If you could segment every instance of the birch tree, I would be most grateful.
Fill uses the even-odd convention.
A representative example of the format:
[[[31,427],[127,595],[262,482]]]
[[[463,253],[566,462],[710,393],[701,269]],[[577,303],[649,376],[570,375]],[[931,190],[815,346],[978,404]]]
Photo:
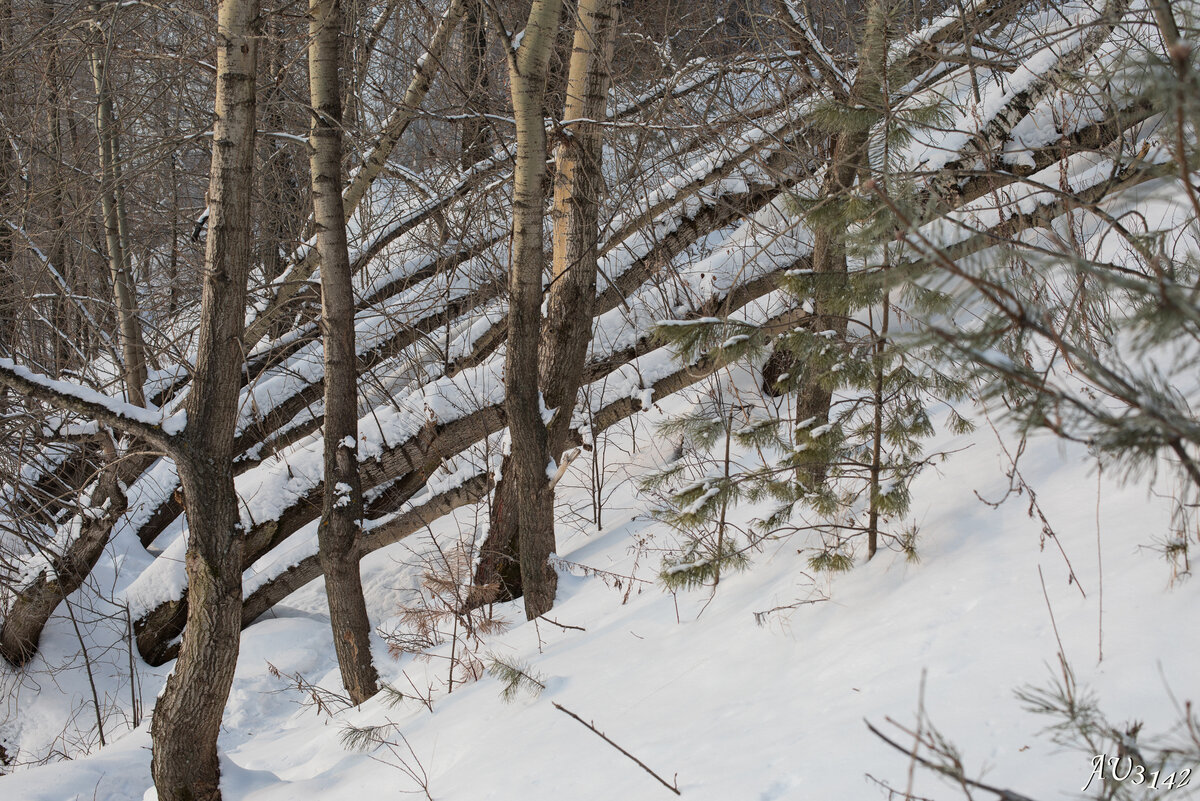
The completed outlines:
[[[517,151],[513,182],[513,214],[510,275],[509,335],[505,362],[506,407],[512,442],[511,476],[518,503],[520,568],[526,617],[534,619],[552,608],[557,585],[557,574],[547,561],[554,548],[553,498],[548,478],[549,444],[542,412],[544,405],[539,388],[539,348],[544,260],[543,233],[546,138],[542,112],[549,58],[561,15],[561,0],[535,0],[518,48],[508,48],[511,93],[516,125]]]
[[[547,467],[556,470],[563,453],[590,342],[595,301],[599,235],[597,219],[604,178],[601,173],[603,129],[601,121],[605,118],[617,11],[613,0],[584,0],[580,3],[569,69],[563,124],[569,133],[557,147],[553,195],[552,274],[540,348],[540,380],[546,408],[552,410],[546,433]],[[550,530],[524,536],[517,509],[521,504],[515,482],[500,481],[476,584],[497,586],[503,598],[523,593],[525,569],[518,542],[535,543],[541,550],[535,558],[546,559],[554,548],[553,513],[546,517]]]

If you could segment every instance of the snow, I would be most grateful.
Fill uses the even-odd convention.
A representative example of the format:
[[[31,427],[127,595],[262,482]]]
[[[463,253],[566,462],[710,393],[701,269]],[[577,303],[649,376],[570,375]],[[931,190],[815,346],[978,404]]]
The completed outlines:
[[[562,525],[558,549],[566,563],[583,566],[563,575],[552,619],[587,631],[521,623],[486,641],[486,651],[528,663],[547,680],[545,692],[504,705],[490,677],[444,692],[444,660],[396,662],[378,646],[375,657],[385,680],[400,690],[435,683],[433,712],[412,701],[393,708],[376,698],[358,709],[322,714],[266,666],[334,690],[339,684],[318,580],[246,632],[221,739],[224,789],[231,799],[357,798],[418,789],[385,749],[370,755],[346,750],[338,738],[343,726],[398,724],[438,798],[651,798],[665,792],[649,775],[552,706],[557,702],[588,720],[693,799],[874,797],[865,773],[904,786],[908,763],[870,735],[862,722],[912,721],[922,684],[928,718],[957,743],[973,776],[986,765],[988,782],[1045,798],[1077,792],[1090,773],[1089,755],[1064,751],[1040,735],[1046,721],[1023,711],[1011,692],[1022,685],[1047,683],[1058,646],[1043,593],[1043,578],[1058,634],[1080,682],[1096,689],[1110,717],[1145,719],[1147,731],[1162,731],[1175,719],[1167,688],[1181,698],[1195,698],[1200,648],[1178,625],[1147,625],[1147,621],[1187,621],[1200,598],[1194,581],[1169,585],[1166,565],[1144,547],[1149,532],[1169,526],[1169,503],[1095,473],[1083,451],[1044,438],[1032,441],[1023,463],[1079,582],[1073,585],[1058,549],[1042,547],[1041,523],[1028,517],[1020,501],[992,510],[973,496],[998,497],[1005,485],[1003,456],[987,437],[977,437],[941,468],[917,479],[914,510],[924,532],[919,565],[889,552],[843,576],[809,579],[795,538],[769,543],[749,572],[723,577],[719,591],[671,594],[637,581],[630,595],[583,569],[652,580],[654,556],[629,549],[632,541],[668,544],[672,535],[662,524],[613,512],[605,529]],[[147,724],[143,724],[86,758],[18,772],[0,779],[6,797],[35,801],[98,797],[114,801],[151,799]],[[395,610],[389,599],[414,568],[399,545],[363,563],[372,620],[387,630]],[[586,500],[577,466],[564,478],[560,513]],[[47,633],[50,656],[69,645],[66,622],[56,618]],[[610,499],[612,507],[638,508],[636,491],[627,479]],[[643,438],[634,472],[644,472],[654,461],[655,446]],[[63,691],[77,694],[84,688],[79,667],[58,679]],[[36,726],[54,692],[25,714],[25,726]],[[456,519],[435,522],[433,533],[453,541]],[[927,795],[940,785],[918,771],[916,792]],[[1104,578],[1103,662],[1100,656],[1100,578]],[[162,674],[143,675],[150,698]],[[500,610],[509,620],[520,620],[519,608]]]
[[[32,371],[8,358],[0,357],[0,368],[57,394],[102,407],[113,416],[149,426],[159,427],[165,434],[172,435],[180,433],[186,425],[186,414],[181,412],[168,416],[161,412],[123,402],[88,387],[75,383],[51,378]]]
[[[1085,449],[1044,436],[1026,442],[1019,465],[1045,517],[1033,514],[1027,492],[993,508],[1009,487],[1014,436],[1006,427],[936,440],[930,447],[952,455],[916,478],[912,491],[920,563],[888,550],[842,575],[813,574],[806,557],[818,543],[803,531],[778,532],[752,553],[752,568],[703,591],[667,593],[656,580],[665,555],[679,548],[679,534],[651,516],[656,498],[637,487],[674,449],[655,425],[719,392],[749,395],[762,377],[746,366],[673,397],[655,397],[654,382],[682,368],[671,349],[644,346],[655,323],[708,324],[720,318],[686,319],[700,303],[725,299],[734,287],[770,275],[803,273],[812,238],[782,197],[748,219],[695,243],[670,264],[670,282],[653,279],[595,321],[591,360],[637,345],[642,355],[589,385],[572,419],[620,399],[636,398],[644,412],[604,434],[583,433],[591,449],[567,467],[557,495],[558,599],[549,620],[524,624],[521,604],[498,605],[509,630],[441,643],[422,658],[390,656],[378,635],[371,644],[383,680],[406,694],[429,694],[429,704],[372,699],[359,708],[317,708],[292,675],[336,693],[340,688],[321,580],[307,584],[245,631],[220,740],[223,791],[237,801],[383,798],[427,788],[433,798],[601,799],[666,797],[654,778],[555,707],[557,703],[587,719],[692,799],[888,798],[876,781],[904,788],[911,762],[868,733],[866,721],[905,741],[886,721],[912,725],[918,706],[961,749],[968,774],[1040,799],[1076,797],[1091,773],[1092,754],[1060,748],[1012,693],[1048,684],[1063,657],[1113,721],[1143,720],[1148,737],[1173,728],[1181,702],[1200,702],[1200,642],[1190,632],[1200,588],[1156,553],[1177,525],[1170,473],[1128,484],[1099,469]],[[63,609],[49,622],[38,657],[22,672],[1,664],[0,743],[24,761],[48,761],[0,778],[4,799],[152,801],[148,722],[133,720],[134,699],[149,708],[171,666],[153,669],[131,659],[125,621],[184,591],[186,520],[172,522],[147,553],[133,535],[178,482],[172,462],[162,458],[129,488],[130,507],[87,585],[72,596],[72,609],[85,615],[80,641]],[[341,440],[365,465],[433,425],[445,425],[504,400],[504,348],[451,377],[415,345],[379,367],[355,437]],[[606,246],[600,292],[705,204],[754,184],[762,176],[750,162],[676,203],[694,182],[756,147],[770,153],[798,110],[764,118],[613,215],[612,230],[652,209],[654,225]],[[478,290],[505,262],[503,241],[453,272],[383,292],[431,264],[416,236],[389,244],[359,293],[372,303],[355,318],[361,354],[421,319],[434,304]],[[979,104],[962,69],[933,76],[929,88],[958,109],[949,134],[917,138],[903,158],[928,170],[952,160],[1012,94],[1032,84],[1075,40],[1043,35],[1048,10],[1018,24],[1009,41],[1021,60],[1009,71],[981,69]],[[403,625],[403,608],[428,600],[421,576],[455,547],[474,548],[488,527],[488,504],[480,502],[428,523],[427,529],[363,558],[363,585],[373,627],[387,633]],[[922,228],[908,249],[953,245],[1017,213],[1029,214],[1111,176],[1116,152],[1077,154]],[[244,527],[277,519],[322,481],[323,442],[311,434],[237,478]],[[1033,152],[1102,117],[1105,109],[1082,101],[1066,110],[1062,93],[1046,97],[1015,127],[1002,157],[1010,164],[1033,165]],[[363,524],[369,534],[435,496],[498,469],[508,434],[498,430],[440,466],[421,491],[396,511]],[[259,378],[243,395],[243,427],[324,375],[319,343],[308,343]],[[1182,230],[1191,218],[1176,181],[1162,177],[1104,200],[1106,213],[1160,230]],[[465,651],[530,664],[547,688],[506,705],[493,678],[447,683],[447,664]],[[1098,216],[1080,208],[1023,236],[1036,246],[1068,230],[1094,259],[1121,261],[1123,248]],[[250,593],[318,552],[314,519],[245,571],[243,592]],[[1162,377],[1184,400],[1200,397],[1194,350],[1150,357],[1126,369]],[[482,317],[462,316],[446,327],[446,361],[466,354],[507,312],[503,298],[490,299]],[[80,386],[30,378],[144,423],[182,431],[183,415],[132,407]],[[393,726],[397,750],[351,751],[339,739],[346,726]],[[736,312],[752,325],[806,300],[772,292]],[[1155,164],[1171,157],[1151,122],[1121,147]],[[83,646],[93,658],[108,746],[97,747]],[[917,770],[913,796],[954,797],[958,791]],[[729,526],[746,531],[769,507],[750,504],[729,509]],[[959,22],[956,8],[923,32],[894,45],[892,54]],[[415,194],[389,210],[398,226],[429,205]],[[1095,10],[1073,2],[1056,25],[1094,19]],[[965,270],[987,265],[997,254],[983,247],[959,260]],[[798,424],[816,438],[832,430],[812,417]],[[62,544],[78,531],[75,519],[52,532]],[[1172,255],[1195,254],[1195,242],[1179,237]],[[737,445],[734,460],[752,462],[756,454]],[[153,378],[160,385],[183,373],[171,368]],[[1114,43],[1096,57],[1116,64]],[[997,350],[979,357],[1010,364]],[[696,83],[713,73],[696,63]]]

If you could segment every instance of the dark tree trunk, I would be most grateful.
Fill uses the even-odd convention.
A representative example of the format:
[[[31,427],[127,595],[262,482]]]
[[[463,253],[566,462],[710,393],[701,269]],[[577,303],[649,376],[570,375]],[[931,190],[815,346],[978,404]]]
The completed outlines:
[[[843,343],[847,328],[848,314],[842,289],[847,279],[848,268],[844,229],[838,225],[824,224],[814,227],[812,265],[816,280],[811,325],[813,331],[835,331],[834,343]],[[828,202],[838,203],[848,196],[866,165],[868,132],[857,128],[850,128],[835,135],[831,144],[830,160],[823,179],[820,196]],[[879,68],[886,55],[885,33],[881,25],[882,15],[868,12],[864,35],[859,47],[858,70],[847,101],[848,105],[878,109],[880,98]],[[813,420],[812,427],[827,423],[831,411],[832,393],[819,376],[809,373],[797,395],[797,420]],[[800,468],[800,481],[811,486],[822,483],[828,473],[828,465],[814,462]]]
[[[220,0],[214,133],[209,194],[210,209],[195,379],[185,405],[187,420],[178,466],[187,505],[188,543],[186,562],[189,601],[187,623],[179,658],[154,709],[152,773],[160,801],[215,801],[221,797],[217,739],[237,660],[242,607],[242,539],[233,469],[233,445],[237,419],[248,274],[251,261],[251,201],[256,117],[255,88],[259,10],[257,0]]]
[[[358,418],[353,289],[341,190],[341,108],[339,74],[341,21],[339,0],[311,0],[309,67],[311,101],[315,112],[310,135],[310,166],[317,246],[322,266],[322,315],[325,375],[324,459],[325,488],[318,540],[335,647],[344,686],[354,704],[362,703],[378,691],[378,677],[370,653],[370,626],[361,584],[358,545],[363,506],[356,452]]]
[[[461,128],[461,166],[465,170],[485,159],[489,155],[491,143],[491,128],[483,115],[487,112],[490,77],[487,62],[487,39],[483,10],[483,0],[467,0],[462,25],[462,86],[467,95],[465,105],[465,116]]]

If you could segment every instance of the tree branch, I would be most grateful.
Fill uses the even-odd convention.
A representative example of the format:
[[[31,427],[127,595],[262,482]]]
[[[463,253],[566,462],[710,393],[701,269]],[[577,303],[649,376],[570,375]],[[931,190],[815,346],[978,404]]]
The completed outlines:
[[[53,379],[29,370],[7,358],[0,358],[0,382],[15,390],[64,410],[73,411],[121,431],[136,435],[172,456],[180,449],[177,433],[182,429],[183,414],[164,420],[162,414],[117,400],[93,389],[69,382]]]

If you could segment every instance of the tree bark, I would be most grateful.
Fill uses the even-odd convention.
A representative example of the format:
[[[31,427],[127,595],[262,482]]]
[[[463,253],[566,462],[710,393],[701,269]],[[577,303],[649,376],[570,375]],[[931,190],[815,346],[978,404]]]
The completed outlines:
[[[840,347],[846,335],[849,311],[844,304],[842,287],[847,279],[848,268],[844,229],[839,225],[824,224],[814,227],[812,263],[816,281],[813,302],[812,331],[834,331],[831,346]],[[851,127],[833,136],[830,158],[822,183],[820,196],[827,202],[840,203],[848,197],[867,162],[868,131],[863,127]],[[868,10],[865,31],[859,47],[858,69],[846,102],[851,107],[874,109],[879,108],[880,72],[884,67],[887,54],[882,12]],[[832,393],[820,378],[811,374],[798,393],[796,411],[798,421],[812,420],[810,428],[827,423],[831,409]],[[828,472],[828,464],[813,462],[800,468],[799,480],[810,487],[823,482]],[[778,366],[767,364],[764,374],[779,374]],[[785,353],[777,351],[773,358],[787,358]]]
[[[465,105],[465,116],[461,128],[461,166],[466,171],[489,156],[491,143],[490,126],[483,116],[486,112],[490,78],[487,62],[487,39],[483,10],[484,0],[467,0],[462,26],[462,59],[463,71],[462,86],[467,95]]]
[[[613,0],[581,0],[568,77],[563,123],[570,133],[557,149],[553,191],[552,276],[540,348],[540,380],[546,408],[555,412],[546,429],[547,465],[562,457],[590,341],[596,294],[599,198],[602,191],[602,127],[598,121],[605,118],[610,77],[609,72],[617,13]],[[481,548],[476,584],[495,587],[501,601],[524,595],[520,544],[524,529],[518,520],[522,503],[516,482],[509,479],[514,465],[507,459],[492,502],[488,534]],[[541,518],[551,529],[526,535],[526,540],[538,543],[548,556],[553,549],[553,492],[549,492],[550,514]]]
[[[154,709],[151,771],[160,801],[217,801],[221,796],[217,738],[238,655],[242,600],[242,543],[238,505],[233,478],[233,443],[236,429],[248,274],[251,261],[251,199],[256,117],[255,87],[259,12],[258,0],[220,0],[218,7],[218,42],[215,112],[209,197],[210,210],[195,377],[185,404],[187,419],[178,467],[187,504],[188,540],[186,563],[188,582],[188,618],[179,658]]]
[[[126,511],[127,503],[117,472],[119,468],[110,462],[105,468],[95,486],[87,514],[81,514],[80,531],[61,554],[48,554],[49,568],[42,571],[17,592],[0,629],[0,655],[16,668],[24,664],[37,652],[41,634],[47,621],[61,602],[79,588],[99,559],[115,524]]]
[[[401,102],[385,123],[363,163],[354,173],[343,193],[344,214],[348,220],[365,196],[371,184],[378,176],[426,96],[454,31],[463,14],[465,0],[452,0],[441,20],[426,51],[418,61],[417,66]],[[281,278],[272,301],[247,328],[245,337],[248,349],[254,346],[270,329],[273,319],[287,303],[303,289],[317,264],[316,258],[308,256],[293,265]]]
[[[510,294],[509,333],[506,355],[506,407],[512,441],[511,462],[506,478],[512,481],[517,497],[521,578],[526,616],[532,620],[552,608],[557,587],[557,574],[547,561],[554,548],[553,498],[548,486],[549,450],[539,383],[539,346],[544,258],[543,218],[546,139],[542,113],[548,63],[561,13],[561,0],[534,0],[519,49],[509,58],[511,91],[517,135],[517,150],[513,194],[513,235],[509,287]]]
[[[310,0],[309,90],[314,114],[310,136],[310,166],[317,246],[322,266],[322,316],[325,372],[324,459],[325,492],[318,541],[335,647],[344,687],[353,703],[360,704],[378,691],[378,676],[370,654],[370,624],[362,591],[358,550],[363,501],[356,453],[358,420],[353,288],[341,191],[342,122],[339,76],[341,17],[339,0]]]
[[[128,235],[120,164],[119,139],[108,77],[106,44],[101,36],[89,46],[88,56],[96,97],[96,127],[101,175],[101,202],[108,262],[119,329],[127,396],[130,403],[139,406],[146,405],[144,390],[147,379],[146,355],[128,251]],[[97,3],[90,6],[93,14],[99,16],[101,9]]]
[[[558,410],[548,427],[550,457],[557,462],[563,451],[591,337],[598,259],[598,209],[604,183],[601,171],[603,134],[599,120],[605,119],[617,9],[615,0],[580,0],[562,125],[569,126],[569,136],[557,147],[553,203],[553,252],[552,273],[542,345],[541,379],[547,407]]]

